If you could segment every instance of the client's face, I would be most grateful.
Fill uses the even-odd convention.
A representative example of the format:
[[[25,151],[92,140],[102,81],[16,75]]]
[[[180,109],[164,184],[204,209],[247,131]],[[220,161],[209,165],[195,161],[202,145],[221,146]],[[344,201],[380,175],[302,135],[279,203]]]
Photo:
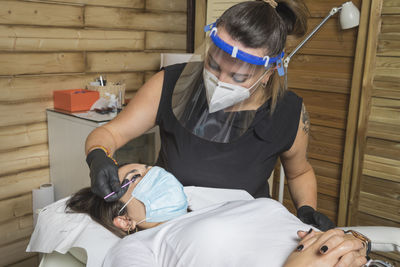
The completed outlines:
[[[134,163],[130,164],[124,165],[123,166],[119,168],[118,173],[121,184],[123,180],[126,179],[130,180],[135,179],[135,182],[132,183],[132,185],[129,185],[128,191],[132,192],[132,191],[135,186],[144,176],[151,167],[143,164],[139,164]],[[126,196],[127,194],[123,195]]]
[[[119,173],[119,178],[121,183],[126,179],[130,180],[129,181],[133,180],[135,181],[128,185],[128,189],[126,193],[121,197],[120,201],[125,203],[132,197],[132,192],[137,185],[151,168],[152,167],[142,164],[128,164],[119,168],[118,175]],[[128,214],[128,217],[133,221],[137,223],[141,221],[146,218],[146,210],[144,204],[140,201],[135,198],[133,198],[128,204],[125,208]],[[157,223],[152,223],[144,222],[140,224],[140,228],[150,228],[159,224]]]

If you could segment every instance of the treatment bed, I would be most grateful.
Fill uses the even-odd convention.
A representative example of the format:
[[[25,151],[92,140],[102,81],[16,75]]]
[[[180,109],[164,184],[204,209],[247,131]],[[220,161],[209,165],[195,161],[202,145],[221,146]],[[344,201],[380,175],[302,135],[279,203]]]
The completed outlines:
[[[26,251],[43,253],[39,267],[87,266],[91,267],[102,266],[105,256],[110,249],[122,239],[116,236],[94,221],[87,214],[65,213],[65,204],[68,198],[64,198],[44,208],[39,214],[38,221]],[[220,203],[235,200],[251,200],[252,198],[248,193],[242,190],[235,190],[192,187],[185,187],[185,192],[188,197],[190,208],[194,211]],[[372,251],[393,252],[400,253],[400,228],[386,227],[358,227],[351,227],[351,228],[369,237],[372,242]]]

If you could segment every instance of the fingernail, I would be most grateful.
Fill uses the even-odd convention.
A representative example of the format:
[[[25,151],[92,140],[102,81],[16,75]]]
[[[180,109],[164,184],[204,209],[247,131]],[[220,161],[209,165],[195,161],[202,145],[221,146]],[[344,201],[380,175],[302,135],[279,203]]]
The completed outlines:
[[[297,251],[301,251],[304,247],[304,245],[299,245],[296,249]]]
[[[329,248],[325,245],[321,247],[320,250],[322,253],[326,253],[326,252],[328,249]]]
[[[310,234],[313,230],[311,227],[310,230],[309,229],[308,234]]]

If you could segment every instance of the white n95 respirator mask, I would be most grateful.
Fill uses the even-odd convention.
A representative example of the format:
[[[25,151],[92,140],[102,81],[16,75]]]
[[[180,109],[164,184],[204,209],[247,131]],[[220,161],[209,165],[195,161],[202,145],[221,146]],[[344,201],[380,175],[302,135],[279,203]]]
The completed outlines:
[[[206,90],[206,94],[209,107],[209,113],[213,113],[217,111],[221,110],[234,105],[250,97],[250,89],[241,86],[223,82],[219,81],[219,80],[216,76],[206,69],[204,69],[203,75],[204,83]]]

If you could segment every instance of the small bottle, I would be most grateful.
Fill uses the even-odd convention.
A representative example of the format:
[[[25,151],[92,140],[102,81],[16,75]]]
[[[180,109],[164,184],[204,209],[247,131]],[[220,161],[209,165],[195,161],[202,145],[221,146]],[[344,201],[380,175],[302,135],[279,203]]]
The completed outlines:
[[[108,106],[110,108],[112,108],[112,112],[116,112],[117,110],[117,99],[115,95],[114,94],[110,94],[110,98]]]

